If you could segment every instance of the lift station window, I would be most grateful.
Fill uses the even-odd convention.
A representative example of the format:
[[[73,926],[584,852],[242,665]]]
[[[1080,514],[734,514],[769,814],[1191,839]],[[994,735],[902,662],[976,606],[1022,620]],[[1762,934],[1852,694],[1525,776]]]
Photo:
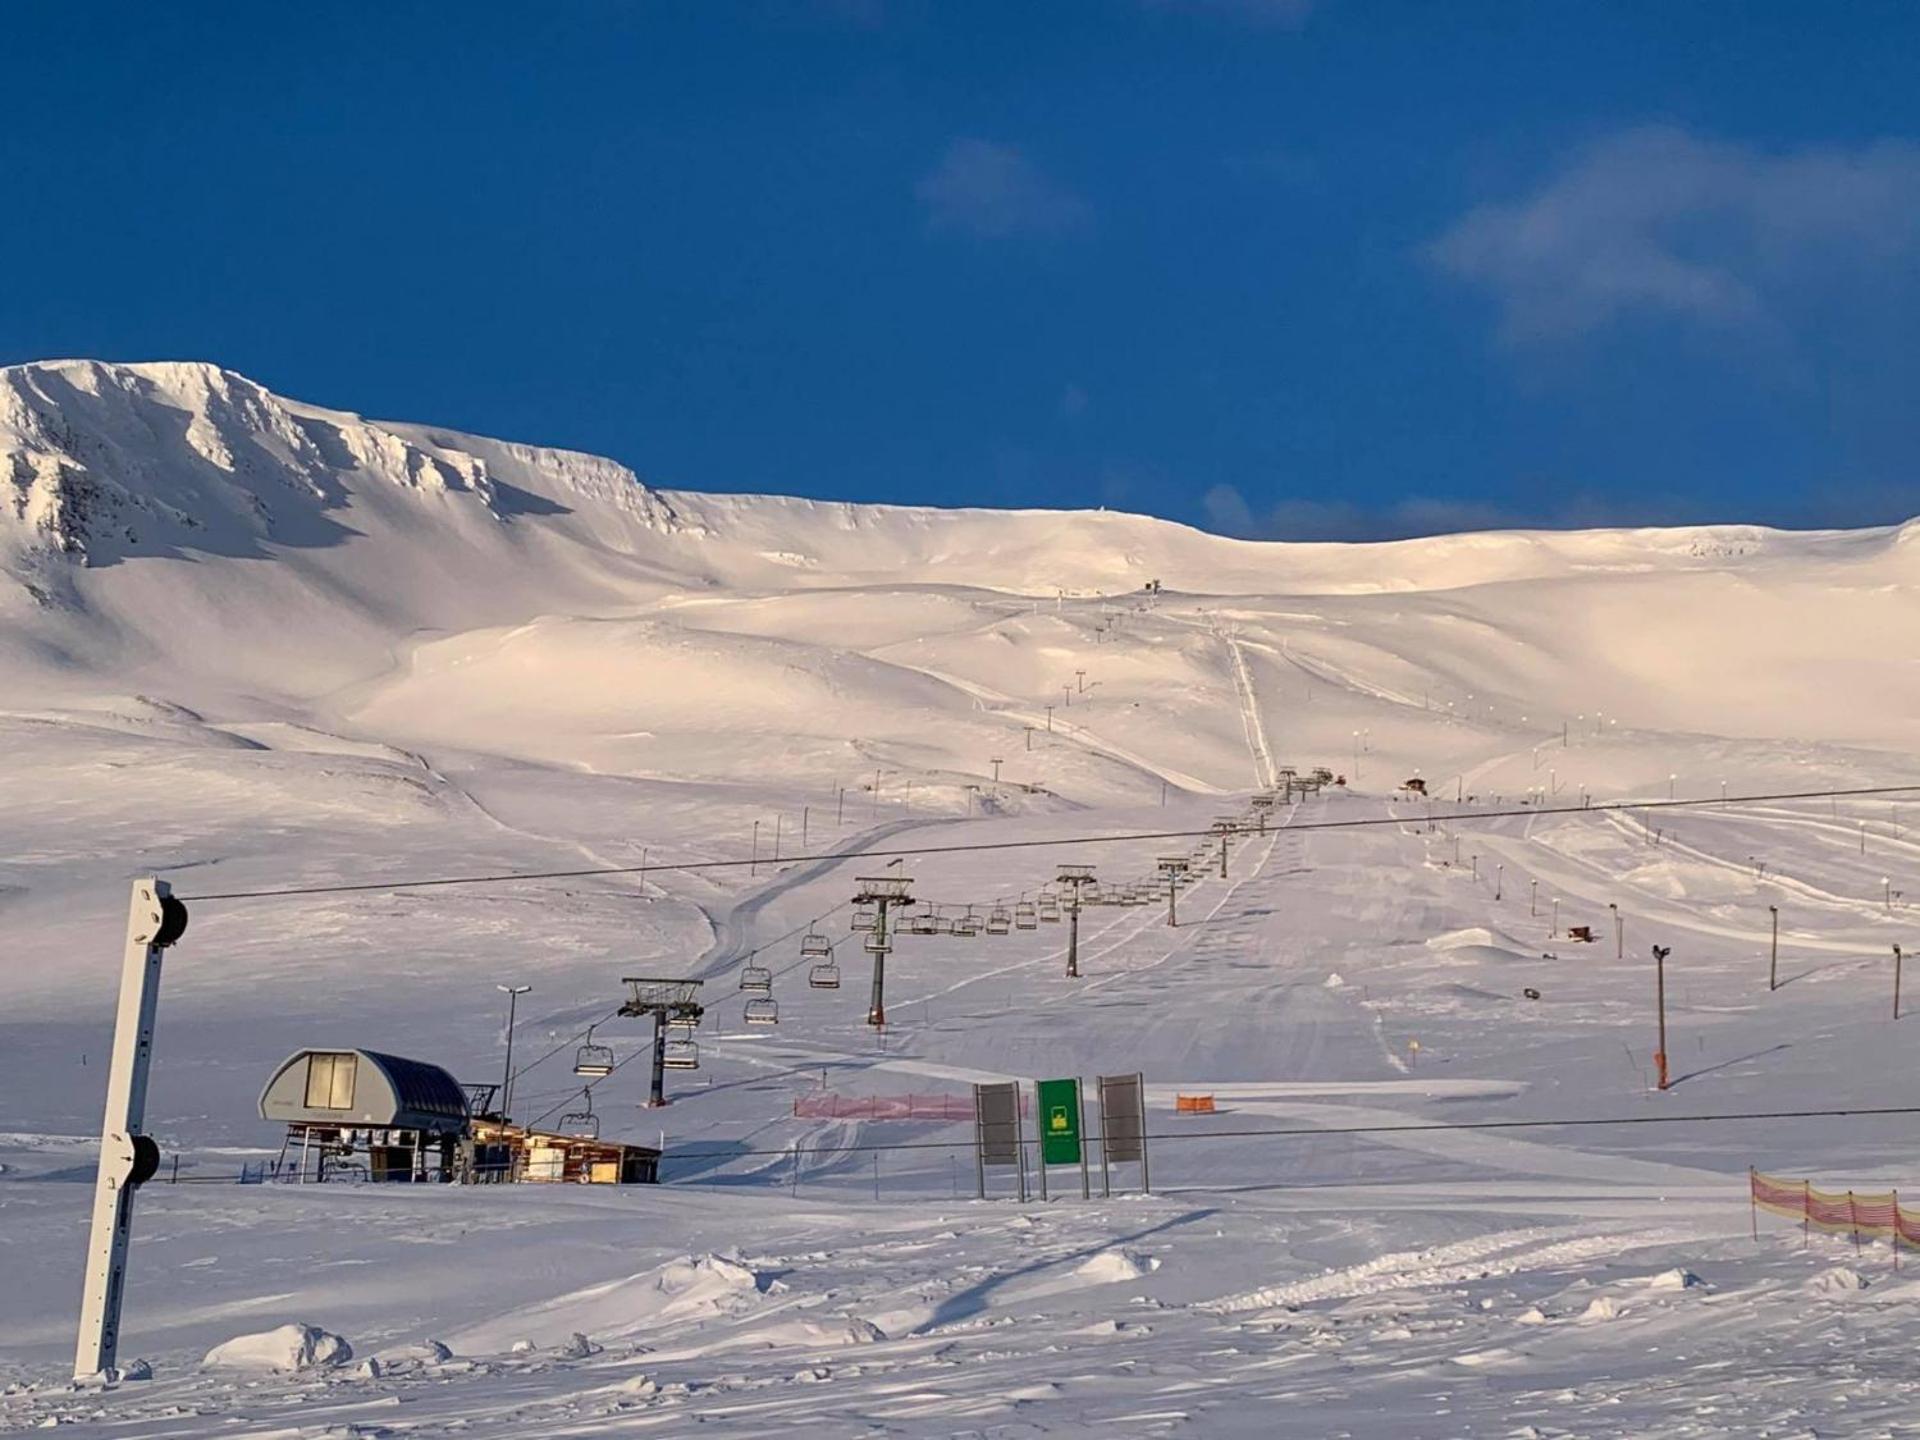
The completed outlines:
[[[352,1053],[317,1053],[309,1056],[309,1064],[305,1103],[308,1109],[348,1110],[353,1107],[357,1059]]]

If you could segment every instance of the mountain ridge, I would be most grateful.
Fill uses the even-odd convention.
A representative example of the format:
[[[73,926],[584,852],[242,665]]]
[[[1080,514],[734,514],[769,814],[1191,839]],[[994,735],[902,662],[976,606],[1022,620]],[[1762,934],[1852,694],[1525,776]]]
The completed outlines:
[[[16,554],[38,549],[96,568],[144,555],[194,552],[259,556],[272,548],[345,542],[339,523],[379,482],[391,492],[438,498],[496,525],[573,517],[582,537],[701,582],[793,584],[800,576],[870,575],[895,566],[862,562],[857,542],[884,533],[905,562],[935,566],[1020,549],[1019,531],[1043,531],[1055,576],[1032,553],[991,580],[1022,594],[1137,587],[1155,578],[1191,589],[1339,592],[1436,588],[1635,563],[1734,562],[1779,551],[1851,550],[1912,531],[1909,526],[1796,532],[1745,524],[1576,531],[1504,530],[1363,543],[1240,540],[1153,517],[1099,510],[945,508],[695,492],[651,486],[619,461],[582,452],[473,435],[442,426],[379,420],[283,397],[239,373],[201,361],[122,364],[82,359],[0,368],[0,476],[6,477],[0,537]],[[1084,549],[1062,552],[1062,532],[1077,532]]]

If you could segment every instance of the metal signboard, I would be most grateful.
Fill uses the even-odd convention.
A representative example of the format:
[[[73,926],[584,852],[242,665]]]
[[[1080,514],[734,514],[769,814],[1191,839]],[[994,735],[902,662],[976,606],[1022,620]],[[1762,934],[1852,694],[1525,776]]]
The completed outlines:
[[[1142,1077],[1138,1074],[1099,1077],[1103,1156],[1106,1161],[1141,1161],[1145,1152],[1145,1122]]]
[[[1019,1088],[1015,1082],[976,1084],[975,1093],[978,1143],[981,1162],[988,1166],[1018,1166],[1021,1162],[1021,1140],[1019,1118]]]
[[[1081,1111],[1078,1079],[1040,1080],[1037,1085],[1042,1162],[1049,1165],[1078,1165],[1082,1160]]]

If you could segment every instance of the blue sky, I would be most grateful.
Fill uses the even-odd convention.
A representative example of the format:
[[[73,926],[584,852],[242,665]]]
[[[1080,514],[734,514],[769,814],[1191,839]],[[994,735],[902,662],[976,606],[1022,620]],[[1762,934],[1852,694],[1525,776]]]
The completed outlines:
[[[1108,0],[1104,3],[711,0],[690,5],[31,6],[9,12],[0,363],[61,356],[211,359],[314,402],[611,454],[662,485],[926,503],[1121,507],[1242,534],[1348,538],[1491,525],[1751,520],[1794,525],[1887,521],[1920,512],[1920,5],[1882,3],[1364,3],[1360,0]]]

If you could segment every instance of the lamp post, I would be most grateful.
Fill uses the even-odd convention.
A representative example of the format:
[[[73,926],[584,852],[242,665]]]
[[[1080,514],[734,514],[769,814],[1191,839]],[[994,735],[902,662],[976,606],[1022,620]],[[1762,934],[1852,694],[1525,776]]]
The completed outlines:
[[[1664,1092],[1670,1085],[1668,1074],[1664,990],[1664,963],[1672,948],[1653,945],[1652,953],[1656,961],[1656,995],[1658,1038],[1658,1047],[1654,1056],[1657,1073],[1657,1088]]]
[[[502,1088],[501,1113],[503,1121],[509,1117],[513,1078],[512,1061],[513,1043],[518,996],[529,993],[532,987],[528,985],[513,986],[505,984],[497,984],[496,989],[509,995],[509,1014],[507,1026],[507,1046]]]

